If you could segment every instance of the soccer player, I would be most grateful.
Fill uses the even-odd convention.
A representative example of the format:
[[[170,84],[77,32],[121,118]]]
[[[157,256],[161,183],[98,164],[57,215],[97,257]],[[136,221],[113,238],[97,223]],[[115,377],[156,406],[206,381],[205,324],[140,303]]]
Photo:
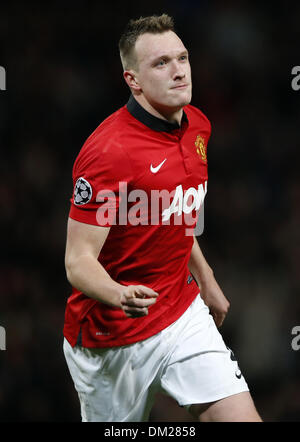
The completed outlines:
[[[191,235],[207,189],[207,145],[211,130],[210,122],[201,111],[190,104],[192,88],[188,51],[174,30],[173,18],[165,14],[130,21],[119,43],[124,78],[131,91],[129,102],[101,123],[85,142],[75,162],[73,170],[74,190],[68,222],[65,264],[68,279],[73,289],[66,306],[64,330],[64,354],[81,403],[82,421],[147,421],[157,392],[162,392],[174,398],[180,406],[186,407],[195,418],[204,421],[260,421],[246,382],[231,351],[225,344],[218,330],[226,315],[229,305],[200,249],[196,237]]]

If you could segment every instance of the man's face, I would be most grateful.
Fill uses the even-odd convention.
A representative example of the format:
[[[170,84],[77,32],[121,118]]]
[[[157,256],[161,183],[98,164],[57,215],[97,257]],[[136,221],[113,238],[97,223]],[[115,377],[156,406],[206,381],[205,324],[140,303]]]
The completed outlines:
[[[148,102],[154,107],[163,111],[173,111],[178,109],[191,102],[191,93],[192,89],[191,78],[191,70],[187,51],[179,37],[173,31],[168,31],[161,34],[143,34],[137,39],[135,48],[138,66],[138,70],[136,74],[140,88]]]

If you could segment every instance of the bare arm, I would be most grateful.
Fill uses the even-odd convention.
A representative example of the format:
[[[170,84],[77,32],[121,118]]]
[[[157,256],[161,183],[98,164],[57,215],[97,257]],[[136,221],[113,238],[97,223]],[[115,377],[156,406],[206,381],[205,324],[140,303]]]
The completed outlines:
[[[151,289],[142,285],[130,286],[123,286],[112,279],[97,259],[109,233],[110,228],[88,225],[69,218],[67,229],[67,238],[65,258],[65,263],[67,278],[71,285],[81,291],[87,296],[109,305],[121,308],[128,317],[133,317],[148,315],[148,307],[154,303],[158,294]]]
[[[189,269],[193,275],[199,287],[208,283],[213,276],[213,271],[207,262],[201,250],[197,240],[194,235],[194,242],[190,258],[188,265]]]
[[[215,279],[213,271],[207,262],[201,250],[196,238],[194,236],[194,242],[188,266],[199,287],[201,296],[206,304],[209,308],[217,326],[220,327],[222,324],[228,311],[230,305],[229,303]]]

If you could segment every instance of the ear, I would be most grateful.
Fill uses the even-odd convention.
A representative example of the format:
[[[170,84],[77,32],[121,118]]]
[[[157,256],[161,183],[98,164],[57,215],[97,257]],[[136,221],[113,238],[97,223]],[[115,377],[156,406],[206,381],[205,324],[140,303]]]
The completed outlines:
[[[123,76],[129,88],[135,91],[141,91],[141,87],[140,87],[137,75],[135,71],[131,70],[126,70],[123,72]]]

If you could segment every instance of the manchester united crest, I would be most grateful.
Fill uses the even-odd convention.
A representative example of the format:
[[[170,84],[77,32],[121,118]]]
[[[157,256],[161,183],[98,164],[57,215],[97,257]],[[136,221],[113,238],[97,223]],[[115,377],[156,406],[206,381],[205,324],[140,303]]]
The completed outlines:
[[[206,151],[205,146],[205,141],[203,137],[199,135],[198,135],[196,139],[195,144],[197,151],[198,155],[200,155],[203,161],[207,161]]]

